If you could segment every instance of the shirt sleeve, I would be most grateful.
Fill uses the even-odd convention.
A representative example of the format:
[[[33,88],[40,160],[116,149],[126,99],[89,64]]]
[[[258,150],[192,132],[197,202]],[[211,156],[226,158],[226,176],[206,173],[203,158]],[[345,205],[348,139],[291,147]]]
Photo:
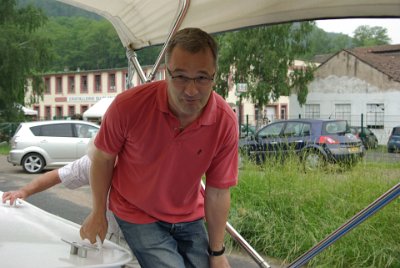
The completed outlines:
[[[206,184],[216,188],[228,188],[237,184],[238,180],[238,129],[237,124],[230,124],[228,128],[227,134],[224,139],[221,140],[219,149],[210,166],[206,173]]]
[[[64,186],[70,189],[75,189],[85,185],[89,185],[90,166],[91,164],[90,158],[86,155],[79,159],[63,167],[58,170],[59,176],[61,181]]]

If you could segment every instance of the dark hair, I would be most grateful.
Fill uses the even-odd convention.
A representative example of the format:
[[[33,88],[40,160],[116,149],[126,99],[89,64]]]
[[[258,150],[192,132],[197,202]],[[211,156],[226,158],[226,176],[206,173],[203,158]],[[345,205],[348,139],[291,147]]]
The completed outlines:
[[[176,32],[168,43],[165,54],[165,62],[168,63],[170,59],[173,49],[178,46],[189,52],[194,53],[204,50],[208,47],[211,51],[214,59],[215,66],[217,66],[218,47],[216,42],[212,36],[202,30],[198,28],[186,28]]]

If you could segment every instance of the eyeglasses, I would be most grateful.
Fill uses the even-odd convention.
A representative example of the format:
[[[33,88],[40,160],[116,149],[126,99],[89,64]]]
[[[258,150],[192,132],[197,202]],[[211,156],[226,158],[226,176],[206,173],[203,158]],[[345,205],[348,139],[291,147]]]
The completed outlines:
[[[206,87],[211,86],[211,85],[214,80],[213,76],[214,78],[215,72],[211,77],[207,76],[200,76],[193,78],[188,77],[183,75],[179,75],[173,76],[171,70],[170,72],[169,68],[166,68],[169,75],[174,83],[178,86],[183,87],[188,85],[190,81],[194,81],[195,85],[201,87]]]

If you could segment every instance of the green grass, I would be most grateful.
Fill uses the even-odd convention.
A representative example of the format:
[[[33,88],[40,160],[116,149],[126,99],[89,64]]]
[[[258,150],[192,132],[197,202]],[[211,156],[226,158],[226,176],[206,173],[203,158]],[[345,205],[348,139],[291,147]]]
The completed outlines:
[[[9,153],[10,149],[10,145],[7,143],[5,143],[1,144],[0,142],[0,154],[3,155],[7,155]]]
[[[240,173],[238,186],[232,189],[232,205],[230,215],[230,222],[234,227],[260,254],[278,259],[290,263],[332,232],[400,181],[400,163],[378,163],[362,162],[349,170],[332,167],[328,170],[304,173],[298,160],[295,159],[284,164],[274,161],[270,161],[262,168],[246,163]],[[398,198],[311,260],[308,267],[400,267],[400,202]],[[231,239],[226,242],[235,248],[236,244]]]

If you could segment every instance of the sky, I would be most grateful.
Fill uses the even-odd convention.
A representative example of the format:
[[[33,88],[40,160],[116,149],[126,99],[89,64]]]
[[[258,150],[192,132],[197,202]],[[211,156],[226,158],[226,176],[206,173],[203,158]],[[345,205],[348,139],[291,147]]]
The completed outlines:
[[[353,37],[353,33],[355,29],[359,26],[363,25],[367,25],[371,27],[376,26],[380,26],[387,29],[388,36],[391,38],[391,44],[400,44],[400,19],[338,19],[336,20],[320,20],[316,21],[317,26],[327,32],[343,33]]]

